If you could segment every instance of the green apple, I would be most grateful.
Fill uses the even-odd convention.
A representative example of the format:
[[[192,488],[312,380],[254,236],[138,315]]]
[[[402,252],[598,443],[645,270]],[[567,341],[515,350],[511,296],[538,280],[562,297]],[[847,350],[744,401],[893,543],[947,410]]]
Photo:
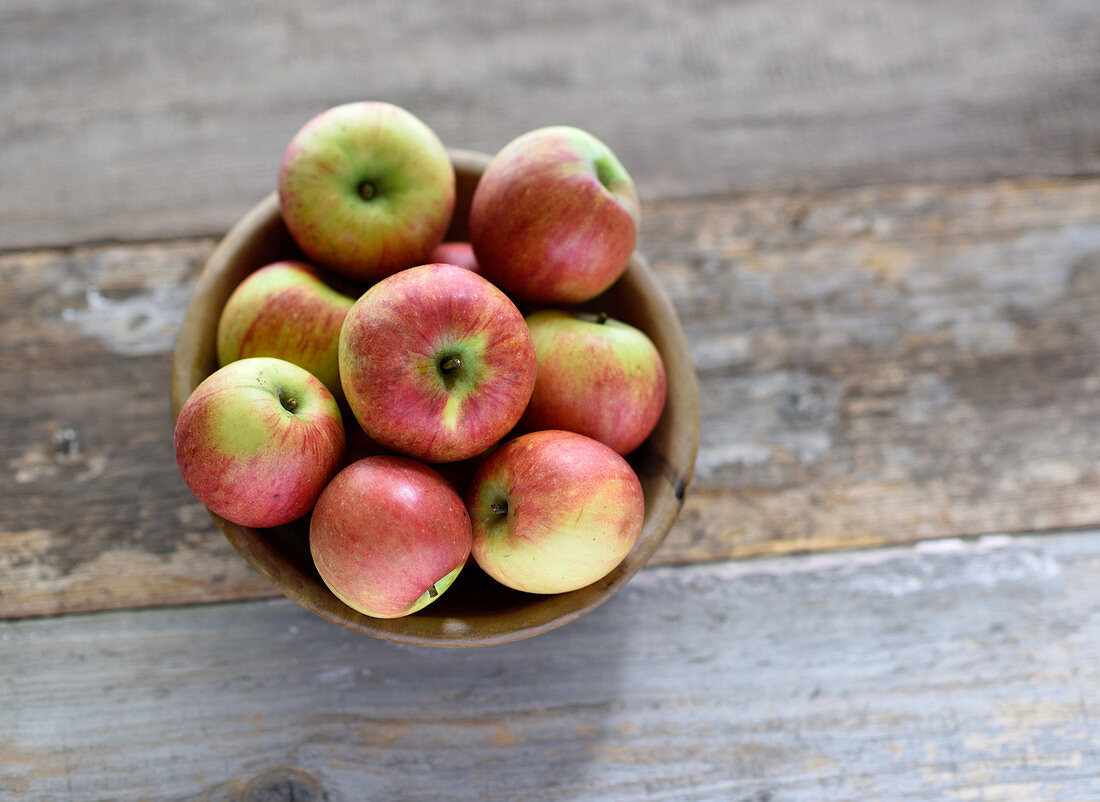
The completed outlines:
[[[334,106],[311,119],[293,137],[284,154],[279,170],[278,187],[281,213],[289,232],[310,261],[356,280],[373,281],[407,267],[424,263],[448,230],[455,203],[455,174],[448,153],[436,134],[413,113],[389,103],[364,101]]]

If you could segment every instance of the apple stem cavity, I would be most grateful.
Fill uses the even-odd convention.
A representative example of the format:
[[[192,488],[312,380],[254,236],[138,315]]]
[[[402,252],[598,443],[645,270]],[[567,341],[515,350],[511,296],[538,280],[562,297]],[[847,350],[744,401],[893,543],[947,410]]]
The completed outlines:
[[[376,195],[376,189],[373,183],[368,180],[363,180],[358,186],[358,193],[363,200],[370,200]]]
[[[277,393],[280,403],[284,409],[291,413],[294,413],[298,406],[298,402],[296,398],[290,395],[280,388]]]
[[[462,368],[462,361],[460,357],[456,355],[449,355],[440,360],[439,366],[441,371],[445,374],[453,374]]]

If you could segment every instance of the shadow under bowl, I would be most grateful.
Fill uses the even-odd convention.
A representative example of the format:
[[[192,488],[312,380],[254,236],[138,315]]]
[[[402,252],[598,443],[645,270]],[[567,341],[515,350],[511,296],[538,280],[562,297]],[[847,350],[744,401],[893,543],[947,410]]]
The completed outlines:
[[[645,331],[661,352],[668,378],[668,396],[662,417],[648,440],[627,458],[640,476],[646,503],[643,531],[631,552],[611,574],[582,589],[555,595],[524,594],[499,585],[470,562],[447,592],[424,610],[400,619],[375,619],[356,612],[330,593],[315,569],[308,547],[308,516],[285,526],[266,529],[243,527],[211,514],[220,530],[243,557],[280,592],[314,614],[352,630],[381,639],[415,645],[453,647],[490,645],[522,640],[557,628],[591,611],[618,591],[652,556],[677,518],[692,474],[698,446],[699,416],[698,385],[682,328],[671,303],[643,258],[636,253],[624,274],[610,289],[584,307],[605,312]],[[233,289],[254,270],[279,259],[303,259],[280,217],[277,195],[273,192],[243,217],[221,241],[202,270],[185,316],[173,357],[171,389],[173,420],[194,388],[217,368],[216,333],[220,313]],[[455,212],[447,240],[468,239],[467,220],[474,189],[490,158],[486,154],[451,149],[457,179]]]

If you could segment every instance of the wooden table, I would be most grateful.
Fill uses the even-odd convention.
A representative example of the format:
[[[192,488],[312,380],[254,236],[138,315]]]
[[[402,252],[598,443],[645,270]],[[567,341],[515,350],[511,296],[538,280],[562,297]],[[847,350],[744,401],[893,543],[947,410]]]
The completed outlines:
[[[0,6],[0,580],[0,790],[4,799],[311,800],[1086,800],[1100,797],[1100,31],[1095,0],[682,3],[337,2],[244,4],[11,0]],[[361,98],[388,99],[420,114],[449,145],[491,152],[522,131],[559,121],[585,127],[611,144],[635,177],[644,200],[642,246],[684,321],[700,381],[703,423],[696,472],[682,515],[652,564],[607,605],[567,627],[522,643],[477,650],[409,649],[351,634],[281,598],[232,550],[178,478],[170,448],[169,359],[182,314],[204,260],[231,223],[274,187],[274,169],[289,138],[306,119],[331,104]]]

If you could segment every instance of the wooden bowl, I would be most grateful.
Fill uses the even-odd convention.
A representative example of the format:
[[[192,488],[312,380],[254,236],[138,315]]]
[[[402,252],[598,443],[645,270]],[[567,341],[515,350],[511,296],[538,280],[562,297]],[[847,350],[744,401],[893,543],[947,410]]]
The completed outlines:
[[[608,599],[643,567],[662,541],[677,516],[692,475],[698,443],[698,388],[687,344],[675,311],[645,261],[636,254],[621,279],[589,306],[642,328],[654,341],[666,365],[669,391],[665,410],[652,436],[629,459],[640,477],[646,500],[644,527],[636,546],[612,573],[590,586],[563,594],[542,596],[511,591],[490,579],[471,561],[443,597],[418,613],[398,619],[375,619],[356,612],[337,599],[324,585],[314,567],[308,547],[308,517],[282,527],[258,530],[233,524],[211,513],[218,527],[244,558],[278,590],[311,612],[350,629],[385,640],[428,646],[480,646],[519,640],[552,630],[589,612]],[[274,192],[239,220],[211,255],[200,276],[184,320],[173,358],[171,396],[174,419],[193,389],[216,368],[216,329],[221,311],[232,290],[251,272],[278,259],[303,258],[282,222]],[[490,157],[477,152],[450,150],[457,177],[456,209],[448,239],[466,239],[468,210],[473,190]]]

